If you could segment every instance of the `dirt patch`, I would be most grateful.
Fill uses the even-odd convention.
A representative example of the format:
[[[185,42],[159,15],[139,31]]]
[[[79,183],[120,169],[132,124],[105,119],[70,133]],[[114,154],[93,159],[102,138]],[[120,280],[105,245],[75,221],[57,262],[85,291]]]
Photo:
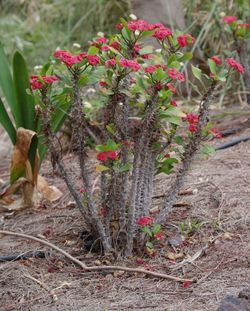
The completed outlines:
[[[164,228],[168,239],[178,239],[180,223],[188,224],[195,220],[198,226],[194,228],[186,242],[173,248],[167,242],[158,252],[158,256],[154,258],[143,258],[145,267],[185,278],[195,278],[199,281],[185,288],[183,284],[126,273],[120,274],[83,272],[76,266],[55,252],[33,242],[7,236],[1,237],[1,255],[5,255],[33,250],[47,250],[46,258],[25,260],[0,264],[0,311],[23,310],[49,310],[82,311],[127,310],[147,310],[192,311],[215,310],[226,294],[236,294],[250,284],[250,191],[249,187],[250,181],[250,141],[219,151],[208,160],[196,160],[187,176],[184,189],[194,189],[192,194],[180,196],[180,204],[174,208]],[[18,231],[33,235],[45,235],[47,239],[88,264],[93,264],[104,259],[95,255],[86,253],[79,235],[83,227],[78,209],[66,206],[70,198],[62,181],[52,175],[50,166],[47,162],[43,170],[48,179],[66,193],[59,203],[52,205],[44,204],[36,211],[23,211],[14,216],[1,214],[0,229]],[[158,176],[154,204],[158,205],[162,199],[160,195],[165,192],[169,178]],[[177,263],[198,253],[202,249],[201,255],[191,263],[183,264],[177,269],[173,269]],[[173,262],[165,256],[169,252],[183,253],[184,257]],[[7,163],[4,159],[0,165],[0,173],[4,176]],[[137,267],[136,258],[131,258],[125,265]],[[81,186],[75,174],[76,164],[71,176]],[[71,157],[68,161],[73,162]]]

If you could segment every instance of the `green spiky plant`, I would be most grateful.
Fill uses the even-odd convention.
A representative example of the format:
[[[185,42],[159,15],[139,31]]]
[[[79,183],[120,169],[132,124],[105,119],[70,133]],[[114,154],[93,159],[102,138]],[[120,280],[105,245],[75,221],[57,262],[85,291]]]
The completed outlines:
[[[43,138],[40,132],[42,126],[40,118],[35,109],[37,101],[30,87],[28,72],[25,60],[20,52],[16,51],[13,58],[12,71],[10,69],[9,63],[2,43],[0,43],[0,89],[1,93],[0,102],[0,125],[6,130],[13,145],[16,145],[17,141],[17,130],[21,128],[34,132],[29,146],[28,157],[32,170],[34,170],[35,164],[35,156],[38,151],[41,162],[46,154],[46,148],[43,143]],[[58,131],[64,120],[69,103],[64,101],[63,105],[58,105],[53,114],[53,130],[54,132]],[[15,166],[17,167],[11,169],[10,178],[11,184],[15,183],[19,178],[25,175],[24,163]],[[44,72],[48,69],[49,65],[45,65]],[[10,109],[6,109],[7,106]]]

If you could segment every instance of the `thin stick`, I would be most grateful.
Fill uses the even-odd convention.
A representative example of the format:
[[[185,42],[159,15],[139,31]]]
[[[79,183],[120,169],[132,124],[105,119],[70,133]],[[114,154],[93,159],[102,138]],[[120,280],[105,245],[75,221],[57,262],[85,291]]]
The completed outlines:
[[[124,271],[138,273],[142,273],[160,278],[167,279],[179,282],[183,282],[187,281],[192,282],[196,282],[196,280],[194,279],[185,279],[162,273],[150,271],[144,269],[136,268],[132,268],[120,266],[87,266],[82,262],[77,259],[71,255],[55,245],[51,243],[33,236],[21,233],[14,232],[2,230],[0,230],[0,234],[21,237],[27,239],[33,240],[49,247],[64,255],[67,258],[79,266],[84,270],[89,271],[99,271],[104,270],[102,271],[109,270]]]
[[[57,301],[58,299],[57,295],[55,294],[53,290],[50,290],[48,286],[46,284],[35,278],[30,275],[26,274],[23,275],[27,278],[28,278],[33,281],[40,285],[43,289],[45,289],[51,296],[52,294],[53,301]]]

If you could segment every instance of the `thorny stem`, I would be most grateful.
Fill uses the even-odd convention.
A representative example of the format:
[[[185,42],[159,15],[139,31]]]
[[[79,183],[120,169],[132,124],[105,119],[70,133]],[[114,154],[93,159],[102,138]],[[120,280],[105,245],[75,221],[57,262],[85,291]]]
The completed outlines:
[[[60,172],[61,176],[65,182],[71,194],[76,202],[79,209],[81,213],[85,216],[84,209],[81,199],[77,192],[75,190],[73,183],[70,178],[66,170],[62,160],[61,156],[57,150],[55,143],[55,136],[52,130],[51,126],[51,122],[49,114],[49,109],[50,103],[48,98],[46,94],[46,91],[42,90],[41,95],[42,93],[42,102],[44,106],[41,113],[43,121],[43,129],[45,141],[46,145],[47,145],[51,155],[52,165],[53,163],[57,165]]]
[[[73,75],[72,78],[74,94],[74,98],[72,106],[71,114],[71,118],[74,122],[72,123],[73,135],[73,141],[75,144],[76,151],[78,156],[83,184],[86,191],[87,202],[88,206],[88,213],[87,217],[90,217],[92,228],[94,225],[93,231],[97,231],[100,236],[105,252],[110,251],[111,247],[112,249],[110,238],[107,233],[103,224],[98,215],[98,210],[93,198],[91,191],[91,186],[89,178],[89,174],[86,165],[86,157],[85,144],[86,128],[84,122],[84,117],[82,109],[82,104],[79,90],[78,83],[80,77],[80,73],[76,70]]]
[[[192,137],[191,140],[187,146],[185,152],[183,156],[182,168],[178,172],[176,176],[175,180],[168,193],[170,194],[166,198],[162,208],[156,219],[156,223],[163,224],[166,219],[178,197],[179,192],[184,183],[184,179],[190,166],[195,155],[199,148],[200,144],[202,141],[202,129],[206,124],[209,110],[209,106],[212,98],[213,93],[217,85],[217,81],[213,80],[213,81],[206,93],[204,95],[200,103],[199,112],[199,121],[197,126],[197,130]]]
[[[147,109],[141,126],[141,130],[135,143],[134,158],[133,163],[132,178],[131,176],[132,181],[130,194],[128,216],[128,229],[127,227],[128,238],[125,252],[128,257],[132,254],[133,246],[133,238],[135,229],[136,213],[137,215],[136,204],[136,199],[140,181],[140,165],[141,157],[143,150],[144,146],[148,143],[148,133],[152,133],[150,131],[152,123],[154,124],[157,108],[154,106],[157,101],[158,97],[156,91],[153,92],[151,100],[147,104]]]

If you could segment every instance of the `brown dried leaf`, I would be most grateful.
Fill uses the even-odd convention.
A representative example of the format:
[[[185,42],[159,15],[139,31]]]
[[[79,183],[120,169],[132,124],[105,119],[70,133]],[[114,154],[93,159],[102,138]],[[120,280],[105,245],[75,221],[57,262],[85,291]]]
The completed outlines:
[[[57,187],[53,186],[49,186],[49,185],[45,178],[39,175],[38,174],[37,183],[37,189],[42,195],[45,199],[51,202],[53,202],[57,200],[62,197],[63,194]]]

